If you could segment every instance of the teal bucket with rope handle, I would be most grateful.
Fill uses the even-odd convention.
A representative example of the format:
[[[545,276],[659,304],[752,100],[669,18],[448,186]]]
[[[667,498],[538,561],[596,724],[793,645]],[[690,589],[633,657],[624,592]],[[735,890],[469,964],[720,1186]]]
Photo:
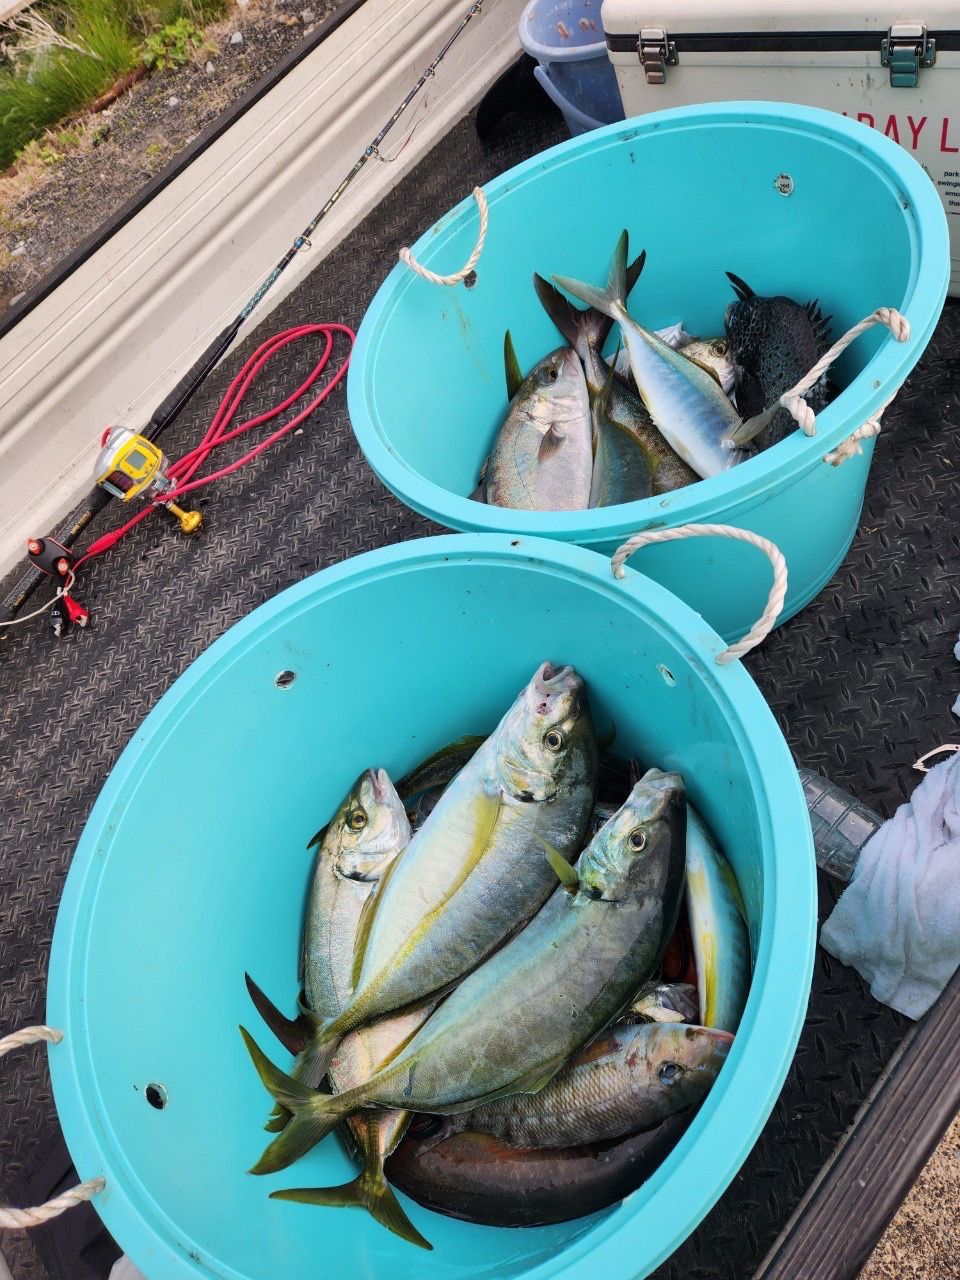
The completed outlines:
[[[787,567],[774,547],[741,530],[696,527],[643,533],[612,562],[576,545],[500,534],[441,536],[384,548],[334,566],[285,591],[230,629],[180,677],[137,730],[96,801],[70,868],[55,928],[48,983],[49,1062],[58,1114],[82,1187],[112,1234],[150,1280],[490,1280],[641,1280],[685,1238],[736,1174],[774,1105],[797,1042],[810,988],[816,925],[815,868],[805,802],[788,747],[768,707],[738,657],[772,627],[787,590]],[[306,847],[364,767],[380,766],[397,778],[431,751],[467,732],[488,732],[542,660],[572,663],[585,679],[597,725],[616,724],[616,753],[683,773],[689,795],[732,862],[745,900],[755,971],[742,1025],[715,1086],[678,1145],[642,1187],[613,1208],[552,1226],[519,1230],[469,1224],[431,1212],[403,1197],[404,1208],[435,1248],[428,1254],[392,1235],[365,1213],[271,1201],[267,1193],[281,1187],[338,1185],[354,1175],[341,1145],[331,1136],[286,1172],[257,1179],[246,1172],[263,1148],[268,1099],[238,1036],[238,1022],[250,1027],[281,1067],[291,1062],[258,1021],[243,982],[247,970],[292,1013],[298,987],[298,934],[313,861]],[[642,544],[691,534],[704,547],[729,537],[740,561],[758,560],[766,576],[753,616],[771,587],[762,549],[774,564],[774,586],[760,622],[733,650],[688,606],[637,570],[657,548]],[[216,787],[205,786],[196,766],[199,753],[219,761]],[[62,1201],[8,1221],[26,1226],[67,1206]]]
[[[834,574],[855,535],[874,447],[877,418],[914,367],[932,335],[946,295],[950,267],[947,225],[940,196],[919,164],[892,140],[837,114],[795,105],[762,102],[709,104],[670,110],[610,125],[536,155],[487,184],[482,194],[490,222],[477,257],[477,204],[468,197],[426,232],[380,287],[361,324],[348,378],[349,413],[360,447],[382,481],[408,505],[452,530],[513,532],[578,543],[609,555],[633,530],[718,521],[756,531],[781,546],[791,572],[784,619],[807,604]],[[733,295],[724,272],[733,271],[759,292],[820,300],[838,338],[869,317],[873,325],[840,354],[831,372],[843,391],[813,422],[805,418],[793,435],[737,468],[677,491],[610,508],[548,513],[507,510],[469,500],[505,409],[503,332],[510,328],[524,369],[558,344],[558,336],[533,291],[531,273],[603,281],[616,237],[627,226],[632,253],[647,249],[647,264],[630,300],[631,312],[653,329],[682,321],[690,333],[713,336]],[[742,561],[731,547],[682,543],[658,545],[645,556],[644,570],[694,607],[728,640],[745,633],[762,583],[762,568]],[[472,251],[475,283],[454,271]],[[411,262],[433,270],[431,279],[418,278]]]

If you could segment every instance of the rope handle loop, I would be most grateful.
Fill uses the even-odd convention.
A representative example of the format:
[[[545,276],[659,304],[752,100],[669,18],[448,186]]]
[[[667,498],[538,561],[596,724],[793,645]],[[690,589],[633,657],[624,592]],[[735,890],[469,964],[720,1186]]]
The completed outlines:
[[[416,260],[408,247],[404,247],[399,250],[399,259],[425,280],[438,285],[454,286],[463,281],[473,273],[482,252],[487,234],[489,222],[489,214],[487,200],[483,189],[477,185],[472,193],[477,205],[479,214],[479,228],[477,242],[468,259],[460,270],[447,275],[438,274],[425,267]]]
[[[99,1177],[82,1183],[51,1199],[41,1206],[20,1209],[0,1206],[0,1229],[26,1229],[41,1225],[58,1216],[73,1206],[90,1200],[106,1186],[105,1178]],[[57,1044],[63,1040],[64,1033],[57,1029],[41,1025],[24,1028],[0,1039],[0,1057],[17,1048],[41,1042]]]
[[[613,556],[611,563],[614,576],[619,579],[624,578],[624,562],[637,550],[648,545],[694,537],[725,537],[750,544],[763,551],[771,562],[774,574],[772,586],[762,615],[746,635],[717,656],[716,662],[724,666],[743,656],[762,641],[773,628],[782,610],[786,594],[788,574],[785,559],[777,546],[766,538],[745,529],[721,524],[687,524],[672,528],[643,531],[636,533],[620,546]]]
[[[821,358],[803,378],[780,397],[779,403],[789,412],[806,436],[816,435],[816,414],[803,397],[819,380],[843,351],[865,331],[877,324],[887,327],[897,342],[907,342],[911,332],[909,320],[892,307],[881,307],[847,331]],[[880,417],[895,397],[891,397],[869,418],[835,449],[825,455],[823,461],[837,466],[849,457],[863,452],[859,441],[877,436],[881,430]]]

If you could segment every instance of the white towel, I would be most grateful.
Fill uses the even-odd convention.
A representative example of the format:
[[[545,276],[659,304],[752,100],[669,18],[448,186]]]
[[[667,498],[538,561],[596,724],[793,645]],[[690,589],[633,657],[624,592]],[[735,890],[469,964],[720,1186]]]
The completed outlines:
[[[874,998],[915,1020],[931,1007],[960,963],[960,756],[959,752],[927,772],[910,799],[874,835],[861,852],[851,882],[821,930],[820,944],[839,960],[856,968],[869,983]]]
[[[108,1280],[147,1280],[138,1269],[134,1267],[129,1258],[124,1254],[114,1265],[110,1273]]]

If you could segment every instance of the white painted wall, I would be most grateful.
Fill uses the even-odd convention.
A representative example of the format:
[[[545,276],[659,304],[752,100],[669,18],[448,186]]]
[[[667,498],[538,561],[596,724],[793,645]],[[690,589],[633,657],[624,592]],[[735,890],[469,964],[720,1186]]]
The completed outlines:
[[[101,431],[108,424],[143,425],[158,402],[230,319],[320,206],[461,20],[468,0],[369,0],[58,288],[0,340],[0,574],[21,558],[26,536],[49,531],[91,486],[91,471]],[[253,318],[250,325],[260,322],[479,99],[486,88],[520,53],[516,30],[524,0],[490,0],[445,59],[430,86],[429,112],[418,114],[415,135],[393,164],[369,163]],[[388,143],[400,141],[411,126],[403,118]],[[473,174],[463,173],[463,195],[474,186]]]

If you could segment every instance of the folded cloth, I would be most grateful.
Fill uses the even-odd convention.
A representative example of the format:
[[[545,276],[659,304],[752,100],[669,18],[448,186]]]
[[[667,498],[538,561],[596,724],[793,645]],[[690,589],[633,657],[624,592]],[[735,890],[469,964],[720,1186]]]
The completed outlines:
[[[129,1258],[124,1254],[114,1265],[110,1273],[108,1280],[147,1280],[140,1271],[134,1267]]]
[[[857,969],[868,982],[874,998],[915,1020],[922,1016],[936,999],[960,963],[960,752],[928,771],[908,802],[874,834],[862,850],[849,885],[821,930],[820,943],[830,954]]]

